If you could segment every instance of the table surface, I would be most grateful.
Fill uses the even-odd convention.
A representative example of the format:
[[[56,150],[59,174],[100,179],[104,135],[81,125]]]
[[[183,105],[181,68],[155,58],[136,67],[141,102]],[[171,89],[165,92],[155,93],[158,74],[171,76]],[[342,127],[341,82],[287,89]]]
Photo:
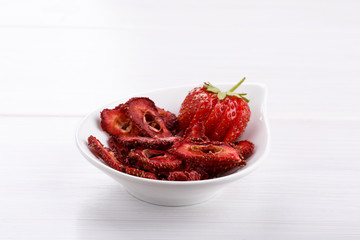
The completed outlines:
[[[164,1],[96,1],[0,1],[0,195],[0,239],[268,239],[360,239],[360,234],[360,80],[360,2],[348,0],[312,1]],[[125,96],[133,96],[142,91],[209,81],[213,83],[236,82],[244,76],[251,82],[260,82],[268,87],[268,111],[272,140],[269,155],[259,169],[228,187],[215,197],[204,203],[185,207],[161,207],[137,200],[128,194],[122,186],[90,165],[80,154],[75,144],[75,129],[84,116],[97,107]]]

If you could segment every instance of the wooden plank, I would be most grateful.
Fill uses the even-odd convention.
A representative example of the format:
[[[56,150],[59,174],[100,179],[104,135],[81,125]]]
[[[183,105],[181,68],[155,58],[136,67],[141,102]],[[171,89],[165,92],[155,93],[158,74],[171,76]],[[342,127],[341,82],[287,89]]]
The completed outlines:
[[[127,239],[179,239],[203,236],[209,239],[216,239],[221,236],[230,239],[247,238],[256,239],[270,238],[283,239],[302,239],[316,237],[330,239],[357,239],[360,235],[360,197],[359,160],[359,121],[326,121],[288,120],[274,119],[270,121],[272,132],[272,144],[270,154],[262,166],[253,173],[224,189],[222,193],[202,204],[186,207],[173,208],[156,206],[137,200],[124,191],[121,185],[106,176],[85,161],[75,147],[73,127],[79,122],[80,118],[23,118],[1,117],[0,121],[1,147],[0,187],[1,191],[0,239],[20,239],[25,238],[48,239],[96,239],[103,237],[110,239],[121,237]]]

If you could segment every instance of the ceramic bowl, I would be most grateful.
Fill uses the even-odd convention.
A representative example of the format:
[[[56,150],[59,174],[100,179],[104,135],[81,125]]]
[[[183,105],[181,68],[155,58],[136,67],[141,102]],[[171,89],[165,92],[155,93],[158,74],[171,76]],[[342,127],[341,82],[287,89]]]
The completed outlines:
[[[76,140],[78,148],[84,157],[92,164],[100,170],[121,184],[130,194],[139,199],[154,204],[168,206],[180,206],[200,203],[209,199],[225,187],[230,187],[229,184],[240,179],[256,169],[266,156],[269,146],[270,137],[268,123],[266,113],[266,101],[267,91],[264,85],[256,83],[243,83],[240,88],[239,92],[246,92],[252,114],[246,130],[240,139],[245,139],[249,140],[255,144],[254,154],[249,158],[246,166],[236,170],[229,174],[218,178],[205,180],[180,182],[182,181],[169,181],[146,179],[126,174],[115,170],[106,165],[92,154],[87,145],[87,140],[90,135],[97,137],[103,144],[107,143],[108,135],[100,129],[100,113],[103,108],[113,108],[121,103],[125,102],[132,97],[148,97],[154,101],[157,106],[177,114],[183,101],[190,90],[198,85],[177,87],[146,92],[122,98],[95,110],[85,117],[81,122],[76,132]],[[228,90],[234,85],[232,82],[228,84],[214,84],[222,90]]]

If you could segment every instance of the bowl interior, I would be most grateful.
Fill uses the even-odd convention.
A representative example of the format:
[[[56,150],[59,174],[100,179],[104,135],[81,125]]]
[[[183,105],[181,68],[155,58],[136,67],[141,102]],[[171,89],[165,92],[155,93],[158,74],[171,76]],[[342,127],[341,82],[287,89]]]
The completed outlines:
[[[181,182],[175,182],[145,179],[143,179],[122,173],[110,168],[92,154],[87,145],[87,138],[92,135],[99,139],[102,143],[106,145],[108,139],[108,135],[100,129],[100,112],[105,108],[113,108],[121,103],[125,102],[132,97],[148,97],[153,100],[158,107],[163,108],[176,114],[178,114],[181,104],[190,90],[197,86],[193,85],[166,89],[162,89],[149,92],[140,93],[135,96],[124,97],[111,103],[105,105],[99,108],[88,115],[85,118],[80,124],[76,133],[76,139],[78,147],[85,158],[100,169],[117,174],[123,178],[139,179],[141,181],[146,181],[159,182],[167,184],[178,184]],[[244,167],[240,169],[235,169],[226,176],[214,179],[198,181],[192,181],[191,184],[197,184],[206,181],[232,180],[246,175],[253,170],[260,163],[267,151],[269,144],[269,130],[266,115],[266,89],[263,85],[255,83],[245,83],[241,86],[239,91],[247,93],[247,97],[250,101],[251,117],[247,127],[240,139],[249,140],[255,144],[254,154],[248,160],[248,164]],[[229,84],[216,84],[222,90],[227,90],[235,84],[231,83]],[[183,182],[180,184],[190,184],[190,182]]]

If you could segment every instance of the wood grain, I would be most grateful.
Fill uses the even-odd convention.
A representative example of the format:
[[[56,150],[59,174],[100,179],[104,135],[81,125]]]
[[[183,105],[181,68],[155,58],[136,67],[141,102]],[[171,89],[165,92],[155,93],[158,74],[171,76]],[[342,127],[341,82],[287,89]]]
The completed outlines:
[[[3,229],[0,233],[1,239],[94,239],[103,238],[114,239],[120,237],[126,239],[181,239],[199,236],[210,239],[225,237],[229,239],[290,239],[324,238],[329,239],[357,239],[360,235],[360,195],[359,160],[359,121],[319,121],[271,119],[272,143],[271,151],[266,161],[257,171],[224,189],[222,193],[202,204],[176,208],[155,206],[138,200],[129,195],[119,184],[106,176],[89,164],[79,153],[75,146],[73,132],[80,118],[33,118],[2,117],[0,121],[0,133],[8,137],[1,140],[2,165],[0,169],[1,209],[0,222]],[[352,134],[344,134],[344,127],[352,130]]]
[[[273,117],[304,117],[331,118],[340,116],[360,119],[360,105],[352,103],[359,102],[360,54],[360,37],[358,11],[359,1],[293,1],[289,3],[285,1],[212,1],[206,4],[199,1],[191,1],[169,4],[165,1],[155,1],[150,5],[141,0],[137,4],[121,1],[76,1],[37,1],[30,3],[0,3],[0,27],[1,31],[0,46],[0,77],[1,81],[0,114],[49,114],[57,116],[62,114],[85,115],[96,107],[125,96],[130,96],[152,89],[205,82],[238,82],[244,75],[252,82],[261,82],[269,87],[269,114]]]
[[[255,239],[360,239],[360,139],[360,69],[359,2],[350,0],[312,1],[187,1],[169,2],[164,0],[146,1],[46,1],[30,1],[0,1],[0,235],[0,239]],[[143,91],[204,82],[236,82],[244,76],[251,82],[260,82],[268,86],[268,112],[270,119],[272,141],[270,155],[257,171],[224,189],[222,193],[202,204],[176,208],[155,206],[135,199],[125,191],[121,185],[104,175],[85,160],[76,148],[74,136],[76,127],[83,116],[99,106],[126,96],[133,96]]]

